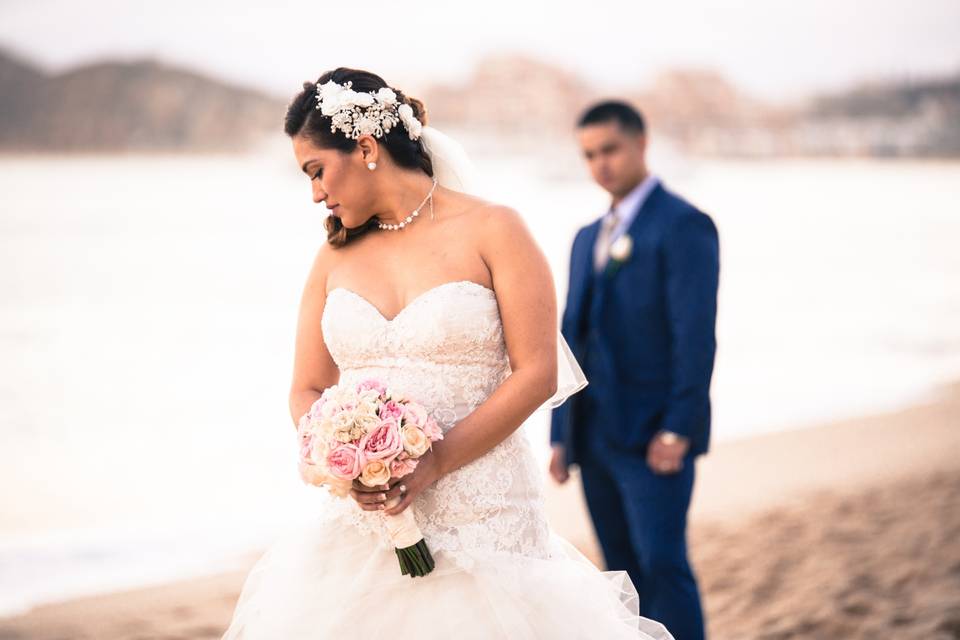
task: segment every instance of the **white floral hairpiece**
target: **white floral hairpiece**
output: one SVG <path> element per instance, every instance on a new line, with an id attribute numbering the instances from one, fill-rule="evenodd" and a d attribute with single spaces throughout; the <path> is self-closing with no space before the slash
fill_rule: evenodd
<path id="1" fill-rule="evenodd" d="M 341 84 L 331 80 L 322 85 L 317 83 L 316 107 L 323 115 L 331 118 L 331 132 L 342 131 L 347 137 L 355 140 L 363 135 L 371 135 L 380 139 L 401 121 L 408 133 L 411 140 L 416 140 L 420 137 L 423 125 L 415 116 L 412 107 L 407 104 L 398 104 L 397 95 L 392 89 L 385 87 L 375 92 L 359 92 L 352 90 L 352 82 Z"/>

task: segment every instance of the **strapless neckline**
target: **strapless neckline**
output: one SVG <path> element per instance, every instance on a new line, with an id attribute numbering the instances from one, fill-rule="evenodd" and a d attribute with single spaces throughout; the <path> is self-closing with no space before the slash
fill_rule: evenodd
<path id="1" fill-rule="evenodd" d="M 474 288 L 495 297 L 495 292 L 490 288 L 470 280 L 456 280 L 443 283 L 430 288 L 417 295 L 398 311 L 392 318 L 388 318 L 383 312 L 366 297 L 347 287 L 335 287 L 328 292 L 326 298 L 328 299 L 335 293 L 340 292 L 355 297 L 375 312 L 380 319 L 389 324 L 395 322 L 410 309 L 431 295 L 448 288 L 463 286 L 467 288 Z"/>

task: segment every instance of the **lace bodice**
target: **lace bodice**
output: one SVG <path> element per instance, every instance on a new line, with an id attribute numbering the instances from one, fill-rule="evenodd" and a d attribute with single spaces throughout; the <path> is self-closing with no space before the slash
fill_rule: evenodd
<path id="1" fill-rule="evenodd" d="M 455 281 L 435 287 L 415 298 L 392 319 L 385 318 L 367 299 L 345 288 L 329 291 L 321 324 L 327 348 L 341 371 L 340 383 L 350 384 L 372 376 L 382 380 L 390 387 L 425 405 L 446 433 L 486 399 L 510 374 L 496 294 L 490 289 L 469 281 Z M 445 476 L 415 499 L 412 509 L 432 551 L 451 553 L 459 564 L 470 565 L 473 552 L 497 551 L 544 557 L 547 553 L 548 529 L 544 513 L 540 476 L 525 435 L 519 430 L 477 460 Z M 377 532 L 384 547 L 390 545 L 382 530 L 382 514 L 362 511 L 353 500 L 329 498 L 324 517 L 347 520 L 364 532 Z"/>

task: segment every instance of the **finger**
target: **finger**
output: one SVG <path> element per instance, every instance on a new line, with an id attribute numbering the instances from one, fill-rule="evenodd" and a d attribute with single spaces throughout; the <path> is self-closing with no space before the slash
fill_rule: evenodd
<path id="1" fill-rule="evenodd" d="M 361 509 L 365 511 L 382 511 L 386 506 L 382 503 L 358 503 Z"/>
<path id="2" fill-rule="evenodd" d="M 352 489 L 351 495 L 357 502 L 363 505 L 366 504 L 379 504 L 385 502 L 387 498 L 386 492 L 381 491 L 376 493 L 368 492 L 359 492 Z"/>
<path id="3" fill-rule="evenodd" d="M 662 475 L 669 472 L 669 462 L 662 457 L 658 456 L 654 456 L 648 463 L 650 468 L 655 474 Z"/>
<path id="4" fill-rule="evenodd" d="M 656 471 L 662 470 L 664 463 L 664 459 L 662 456 L 651 453 L 647 459 L 647 463 L 650 468 Z"/>
<path id="5" fill-rule="evenodd" d="M 388 492 L 392 490 L 396 490 L 399 486 L 404 485 L 408 485 L 407 480 L 411 479 L 409 474 L 400 478 L 392 479 L 387 487 Z"/>
<path id="6" fill-rule="evenodd" d="M 682 463 L 676 460 L 669 460 L 663 464 L 664 469 L 664 473 L 669 474 L 674 474 L 679 472 L 682 467 Z"/>
<path id="7" fill-rule="evenodd" d="M 390 490 L 386 492 L 387 500 L 388 501 L 395 498 L 404 496 L 407 492 L 408 488 L 405 483 L 401 482 L 397 482 Z"/>
<path id="8" fill-rule="evenodd" d="M 358 492 L 371 493 L 380 491 L 384 490 L 380 486 L 376 486 L 370 487 L 363 484 L 358 480 L 354 480 L 352 488 Z"/>
<path id="9" fill-rule="evenodd" d="M 385 515 L 396 515 L 402 512 L 410 505 L 412 501 L 412 497 L 410 494 L 406 494 L 397 505 L 391 508 L 384 511 Z"/>

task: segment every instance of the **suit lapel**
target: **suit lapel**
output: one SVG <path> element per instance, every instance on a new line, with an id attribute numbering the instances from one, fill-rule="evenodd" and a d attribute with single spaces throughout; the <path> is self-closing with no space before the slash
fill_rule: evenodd
<path id="1" fill-rule="evenodd" d="M 658 206 L 657 202 L 662 196 L 664 192 L 662 185 L 658 182 L 648 195 L 646 199 L 641 203 L 637 212 L 624 234 L 629 235 L 633 241 L 634 248 L 639 246 L 638 242 L 645 226 L 650 222 L 650 212 Z M 608 274 L 605 268 L 601 286 L 614 278 L 616 273 Z"/>
<path id="2" fill-rule="evenodd" d="M 630 226 L 627 231 L 635 241 L 641 229 L 649 215 L 644 215 L 650 213 L 651 210 L 657 208 L 657 203 L 664 193 L 663 184 L 659 182 L 651 191 L 641 205 Z"/>
<path id="3" fill-rule="evenodd" d="M 572 321 L 571 331 L 578 331 L 582 324 L 583 315 L 588 311 L 584 307 L 587 300 L 587 293 L 591 283 L 594 279 L 593 256 L 593 250 L 600 227 L 600 219 L 585 229 L 583 239 L 580 245 L 580 250 L 572 256 L 570 268 L 571 277 L 569 305 L 573 312 L 571 317 Z"/>

